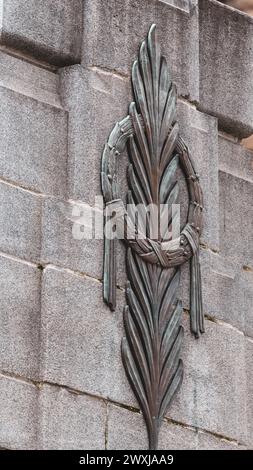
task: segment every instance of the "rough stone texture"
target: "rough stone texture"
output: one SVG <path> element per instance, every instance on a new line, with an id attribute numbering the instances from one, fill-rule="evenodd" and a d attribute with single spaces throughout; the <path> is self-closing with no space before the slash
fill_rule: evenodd
<path id="1" fill-rule="evenodd" d="M 221 171 L 253 183 L 253 151 L 247 150 L 241 145 L 221 135 L 220 135 L 218 140 L 219 146 L 219 168 Z"/>
<path id="2" fill-rule="evenodd" d="M 245 450 L 245 447 L 237 444 L 237 443 L 229 441 L 225 439 L 221 439 L 209 434 L 199 431 L 198 434 L 198 445 L 197 450 Z"/>
<path id="3" fill-rule="evenodd" d="M 246 357 L 247 379 L 247 421 L 248 425 L 247 430 L 247 445 L 249 449 L 253 450 L 253 343 L 252 339 L 247 339 L 246 344 Z"/>
<path id="4" fill-rule="evenodd" d="M 38 365 L 39 360 L 40 344 L 39 332 L 40 328 L 40 277 L 41 273 L 38 268 L 28 263 L 19 262 L 8 257 L 0 256 L 0 291 L 1 305 L 0 328 L 0 341 L 1 345 L 0 352 L 0 370 L 17 374 L 25 377 L 34 378 L 38 377 Z"/>
<path id="5" fill-rule="evenodd" d="M 41 198 L 30 192 L 2 182 L 0 184 L 0 215 L 1 219 L 0 230 L 0 250 L 6 253 L 11 254 L 30 261 L 38 261 L 40 257 L 40 232 L 41 210 Z"/>
<path id="6" fill-rule="evenodd" d="M 132 99 L 129 80 L 100 70 L 86 70 L 79 65 L 64 69 L 61 73 L 61 84 L 62 100 L 69 113 L 69 174 L 68 178 L 69 184 L 69 197 L 75 200 L 81 200 L 93 206 L 97 195 L 101 195 L 100 176 L 101 155 L 110 133 L 116 122 L 128 115 L 128 106 Z"/>
<path id="7" fill-rule="evenodd" d="M 241 292 L 241 312 L 243 308 L 245 316 L 245 329 L 244 327 L 245 334 L 253 338 L 253 271 L 245 271 L 242 276 L 242 282 L 239 288 Z"/>
<path id="8" fill-rule="evenodd" d="M 136 450 L 147 449 L 147 436 L 144 421 L 140 413 L 133 412 L 123 408 L 112 405 L 109 405 L 108 418 L 107 450 Z M 196 449 L 197 445 L 197 434 L 194 430 L 181 426 L 166 422 L 164 422 L 161 429 L 159 441 L 159 449 L 163 450 L 173 450 L 177 449 L 182 450 Z"/>
<path id="9" fill-rule="evenodd" d="M 147 449 L 147 436 L 144 421 L 140 413 L 134 412 L 124 408 L 112 405 L 109 405 L 108 412 L 107 450 L 136 450 Z M 243 449 L 243 446 L 239 446 L 236 442 L 227 440 L 201 431 L 197 431 L 191 428 L 177 424 L 164 421 L 161 428 L 159 440 L 159 450 L 236 450 Z"/>
<path id="10" fill-rule="evenodd" d="M 121 363 L 120 345 L 122 334 L 122 326 L 123 296 L 119 290 L 118 301 L 118 307 L 116 312 L 111 312 L 103 302 L 102 295 L 102 283 L 84 276 L 75 275 L 60 269 L 48 267 L 44 270 L 43 277 L 41 334 L 42 354 L 42 368 L 41 373 L 43 379 L 68 386 L 89 393 L 102 396 L 120 402 L 130 403 L 134 400 Z"/>
<path id="11" fill-rule="evenodd" d="M 18 50 L 32 56 L 37 59 L 42 59 L 57 66 L 61 66 L 80 62 L 81 48 L 82 22 L 82 0 L 44 0 L 40 2 L 33 0 L 0 0 L 1 37 L 0 44 L 5 47 Z"/>
<path id="12" fill-rule="evenodd" d="M 253 273 L 249 270 L 237 269 L 231 260 L 209 250 L 201 250 L 201 256 L 200 258 L 201 266 L 203 302 L 204 313 L 209 317 L 221 320 L 234 326 L 240 330 L 251 336 L 253 332 L 252 312 L 253 298 Z M 187 264 L 182 267 L 181 288 L 179 295 L 183 301 L 184 308 L 189 309 L 190 300 L 189 295 L 190 282 L 189 275 L 189 266 Z"/>
<path id="13" fill-rule="evenodd" d="M 19 380 L 1 375 L 0 376 L 0 400 L 1 404 L 0 409 L 0 420 L 1 424 L 0 429 L 0 446 L 4 448 L 19 449 L 35 449 L 37 445 L 37 438 L 38 412 L 37 408 L 38 390 L 35 386 Z"/>
<path id="14" fill-rule="evenodd" d="M 230 139 L 219 136 L 219 168 L 221 169 L 219 181 L 219 200 L 220 222 L 218 230 L 220 241 L 220 253 L 214 253 L 209 250 L 201 250 L 201 261 L 204 309 L 205 314 L 231 324 L 247 334 L 253 336 L 253 309 L 252 235 L 253 231 L 252 224 L 251 206 L 252 194 L 252 153 Z M 182 283 L 181 294 L 185 308 L 189 309 L 189 268 L 186 264 L 182 269 Z M 218 222 L 215 212 L 212 217 Z"/>
<path id="15" fill-rule="evenodd" d="M 160 443 L 159 445 L 161 450 L 194 450 L 196 447 L 196 440 L 197 434 L 195 430 L 188 428 L 184 426 L 172 424 L 173 423 L 164 422 L 160 434 L 159 439 Z"/>
<path id="16" fill-rule="evenodd" d="M 143 418 L 139 412 L 132 412 L 127 409 L 109 404 L 108 409 L 107 448 L 109 450 L 132 450 L 147 449 L 147 435 Z"/>
<path id="17" fill-rule="evenodd" d="M 84 0 L 84 24 L 83 45 L 82 64 L 86 66 L 96 66 L 125 75 L 129 75 L 133 61 L 137 55 L 139 46 L 145 37 L 151 24 L 156 22 L 163 53 L 166 55 L 172 70 L 173 78 L 177 84 L 180 95 L 189 96 L 191 100 L 198 100 L 198 23 L 197 2 L 192 3 L 191 14 L 172 6 L 170 0 L 169 4 L 155 0 L 147 0 L 143 3 L 136 0 L 113 0 L 109 2 L 102 2 L 98 0 Z"/>
<path id="18" fill-rule="evenodd" d="M 219 225 L 220 253 L 214 253 L 209 250 L 201 250 L 201 262 L 204 310 L 205 314 L 233 325 L 249 336 L 253 336 L 253 274 L 252 237 L 253 229 L 252 222 L 253 218 L 252 209 L 252 152 L 246 150 L 240 145 L 220 135 L 219 140 L 219 166 L 220 170 L 219 179 L 219 204 L 220 220 Z M 189 309 L 189 268 L 186 264 L 182 269 L 182 283 L 181 293 L 185 308 Z M 217 215 L 214 215 L 217 224 Z"/>
<path id="19" fill-rule="evenodd" d="M 203 260 L 202 266 L 203 282 L 203 292 L 205 313 L 220 320 L 224 321 L 233 325 L 242 331 L 246 331 L 247 319 L 251 317 L 252 308 L 251 304 L 253 298 L 252 285 L 250 293 L 250 277 L 248 273 L 242 271 L 238 273 L 227 259 L 215 254 L 208 252 Z M 250 294 L 248 299 L 246 293 Z"/>
<path id="20" fill-rule="evenodd" d="M 84 238 L 80 240 L 74 238 L 75 233 L 74 224 L 76 224 L 77 228 L 82 219 L 78 217 L 83 212 L 83 219 L 88 212 L 89 210 L 92 218 L 93 212 L 90 206 L 66 202 L 53 198 L 46 198 L 43 204 L 42 227 L 42 250 L 41 259 L 42 263 L 51 263 L 70 268 L 75 271 L 84 273 L 96 278 L 102 279 L 103 259 L 103 246 L 104 244 L 102 239 L 98 240 L 94 238 L 90 239 Z M 81 237 L 86 235 L 92 236 L 92 232 L 88 227 L 87 232 L 78 231 Z M 84 222 L 88 225 L 88 216 Z"/>
<path id="21" fill-rule="evenodd" d="M 2 87 L 0 90 L 0 117 L 1 121 L 0 136 L 1 141 L 0 160 L 0 176 L 8 180 L 13 181 L 27 188 L 47 193 L 64 195 L 66 191 L 66 170 L 67 148 L 67 113 L 59 108 L 50 106 L 28 97 Z"/>
<path id="22" fill-rule="evenodd" d="M 94 225 L 92 233 L 90 226 L 91 222 L 90 217 L 93 217 L 93 222 L 96 216 L 101 217 L 102 212 L 99 208 L 93 207 L 79 202 L 65 201 L 54 198 L 44 198 L 42 209 L 42 238 L 41 261 L 42 265 L 50 263 L 68 268 L 101 280 L 103 276 L 103 253 L 104 243 L 102 238 L 95 238 L 96 233 L 100 233 L 100 227 L 103 231 L 103 214 L 101 219 L 97 219 L 97 230 Z M 125 247 L 123 241 L 117 241 L 116 246 L 117 280 L 117 285 L 124 289 L 127 279 L 125 269 Z M 86 239 L 86 235 L 92 237 L 91 239 Z M 75 238 L 78 236 L 83 238 Z"/>
<path id="23" fill-rule="evenodd" d="M 59 92 L 59 75 L 43 68 L 27 62 L 19 58 L 14 57 L 1 51 L 0 52 L 0 86 L 3 87 L 8 88 L 19 93 L 49 104 L 57 107 L 61 107 Z"/>
<path id="24" fill-rule="evenodd" d="M 180 127 L 180 132 L 189 148 L 191 156 L 196 172 L 199 174 L 204 198 L 204 230 L 202 236 L 202 242 L 215 249 L 219 247 L 219 232 L 218 215 L 219 211 L 218 178 L 217 170 L 218 162 L 217 120 L 198 111 L 192 106 L 182 101 L 179 101 L 177 114 Z"/>
<path id="25" fill-rule="evenodd" d="M 245 353 L 245 342 L 243 334 L 238 332 L 228 325 L 218 325 L 213 322 L 206 321 L 206 334 L 196 341 L 189 333 L 189 319 L 186 317 L 185 332 L 185 337 L 182 356 L 185 367 L 183 384 L 168 413 L 169 417 L 183 423 L 218 434 L 243 443 L 245 442 L 247 422 L 246 417 L 246 399 L 247 395 L 246 386 Z"/>
<path id="26" fill-rule="evenodd" d="M 103 305 L 101 295 L 101 285 L 95 281 L 69 274 L 61 270 L 49 267 L 45 270 L 42 303 L 42 344 L 44 356 L 43 365 L 43 379 L 59 383 L 123 403 L 136 406 L 136 402 L 128 386 L 120 360 L 120 351 L 122 302 L 120 302 L 116 313 L 112 313 Z M 184 383 L 169 413 L 170 417 L 191 426 L 195 426 L 239 440 L 245 437 L 245 411 L 244 406 L 246 398 L 243 335 L 228 326 L 223 326 L 207 321 L 206 326 L 207 334 L 197 342 L 187 333 L 184 346 L 185 374 Z M 187 320 L 187 332 L 189 327 Z"/>
<path id="27" fill-rule="evenodd" d="M 95 398 L 77 394 L 62 388 L 49 386 L 43 386 L 40 395 L 39 407 L 40 415 L 39 448 L 46 450 L 64 450 L 87 449 L 91 450 L 100 449 L 104 449 L 105 439 L 106 405 L 102 401 Z"/>
<path id="28" fill-rule="evenodd" d="M 189 13 L 194 9 L 197 4 L 198 0 L 157 0 L 161 2 L 177 8 L 188 13 Z"/>
<path id="29" fill-rule="evenodd" d="M 220 249 L 223 260 L 224 268 L 231 265 L 233 271 L 232 278 L 225 281 L 229 283 L 229 288 L 224 290 L 224 285 L 220 287 L 224 292 L 223 297 L 223 308 L 229 313 L 227 307 L 231 307 L 231 315 L 234 319 L 233 324 L 237 321 L 237 326 L 251 336 L 253 335 L 253 249 L 252 244 L 253 222 L 252 200 L 253 192 L 252 152 L 245 150 L 242 146 L 221 137 L 219 139 L 219 168 L 220 218 Z M 222 312 L 222 304 L 218 307 Z M 239 321 L 244 322 L 241 326 Z"/>
<path id="30" fill-rule="evenodd" d="M 147 449 L 147 439 L 145 425 L 142 417 L 140 414 L 118 406 L 109 405 L 108 418 L 107 450 L 136 450 Z M 191 428 L 166 421 L 162 424 L 159 441 L 159 449 L 162 450 L 241 450 L 246 447 L 237 444 L 236 442 L 227 440 L 201 431 L 197 431 Z"/>
<path id="31" fill-rule="evenodd" d="M 0 172 L 0 284 L 1 306 L 0 329 L 0 448 L 83 449 L 147 449 L 146 429 L 136 400 L 126 378 L 120 355 L 125 276 L 124 248 L 119 242 L 117 308 L 113 314 L 102 300 L 103 240 L 73 239 L 73 224 L 76 230 L 81 209 L 88 225 L 87 208 L 100 193 L 100 164 L 103 147 L 115 123 L 127 115 L 131 99 L 130 67 L 151 23 L 156 22 L 163 49 L 179 90 L 178 116 L 181 132 L 189 148 L 204 191 L 205 221 L 201 253 L 204 311 L 206 315 L 206 333 L 197 341 L 189 334 L 189 313 L 184 314 L 185 339 L 182 350 L 185 372 L 183 384 L 163 424 L 160 436 L 160 449 L 253 449 L 252 361 L 253 316 L 252 185 L 253 181 L 252 152 L 245 150 L 236 137 L 245 135 L 253 129 L 251 88 L 252 52 L 252 19 L 210 0 L 195 1 L 179 0 L 112 1 L 84 0 L 46 2 L 1 1 L 2 42 L 0 56 L 1 131 Z M 57 73 L 48 63 L 67 64 L 80 60 L 80 20 L 83 15 L 84 23 L 82 64 L 63 68 Z M 189 272 L 186 264 L 182 270 L 182 296 L 184 307 L 189 310 Z M 127 153 L 120 157 L 119 176 L 122 193 L 126 192 Z M 198 2 L 201 8 L 201 93 L 199 106 L 199 73 Z M 184 179 L 180 183 L 180 195 L 186 196 Z M 187 207 L 185 203 L 181 216 L 186 219 Z"/>
<path id="32" fill-rule="evenodd" d="M 253 105 L 252 88 L 252 76 L 253 50 L 252 46 L 253 24 L 253 19 L 249 16 L 228 7 L 215 0 L 202 0 L 199 4 L 200 28 L 200 109 L 219 118 L 219 124 L 222 129 L 239 137 L 245 137 L 253 133 L 252 109 Z"/>
<path id="33" fill-rule="evenodd" d="M 221 171 L 219 174 L 220 200 L 220 248 L 222 255 L 229 259 L 239 267 L 247 266 L 252 269 L 253 267 L 253 246 L 252 242 L 253 224 L 253 208 L 252 204 L 253 194 L 253 185 L 251 182 L 235 177 L 230 174 Z"/>

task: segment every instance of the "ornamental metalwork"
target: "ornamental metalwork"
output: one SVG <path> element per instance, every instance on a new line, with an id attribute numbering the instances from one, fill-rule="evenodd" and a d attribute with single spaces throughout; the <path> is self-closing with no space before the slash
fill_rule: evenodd
<path id="1" fill-rule="evenodd" d="M 165 58 L 161 54 L 156 35 L 156 25 L 151 25 L 147 39 L 141 45 L 138 58 L 134 63 L 132 69 L 132 83 L 134 100 L 129 107 L 129 115 L 115 125 L 105 146 L 102 158 L 101 180 L 103 197 L 106 205 L 106 222 L 112 215 L 116 217 L 117 232 L 121 233 L 127 248 L 126 262 L 128 282 L 126 289 L 126 305 L 124 311 L 125 336 L 122 341 L 122 359 L 128 379 L 138 401 L 146 423 L 149 439 L 149 449 L 157 449 L 159 432 L 162 422 L 183 379 L 183 364 L 181 358 L 181 346 L 183 338 L 182 315 L 182 302 L 177 298 L 180 279 L 180 266 L 190 260 L 190 328 L 197 339 L 204 330 L 204 321 L 202 305 L 199 247 L 203 216 L 203 201 L 199 178 L 194 169 L 188 148 L 179 134 L 179 126 L 176 120 L 177 92 L 171 78 Z M 103 292 L 105 301 L 113 311 L 116 306 L 116 265 L 115 238 L 105 236 Z M 144 216 L 148 222 L 146 232 L 141 235 L 136 229 L 135 211 L 130 212 L 126 210 L 117 177 L 117 162 L 126 146 L 128 150 L 129 162 L 127 176 L 129 190 L 127 194 L 127 203 L 134 207 L 140 204 L 144 207 Z M 180 167 L 183 172 L 187 183 L 189 197 L 187 222 L 176 239 L 167 236 L 173 221 L 172 205 L 177 203 L 179 195 L 179 185 L 177 179 L 177 172 Z M 159 208 L 164 205 L 168 208 L 169 214 L 167 227 L 162 226 L 158 220 L 158 235 L 154 238 L 150 237 L 152 220 L 147 210 L 151 203 Z"/>

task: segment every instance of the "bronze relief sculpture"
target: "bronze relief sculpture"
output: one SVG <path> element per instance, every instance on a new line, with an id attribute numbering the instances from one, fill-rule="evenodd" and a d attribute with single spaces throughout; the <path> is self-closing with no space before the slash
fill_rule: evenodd
<path id="1" fill-rule="evenodd" d="M 150 449 L 157 449 L 159 432 L 162 421 L 183 378 L 183 365 L 180 355 L 183 336 L 182 317 L 182 303 L 177 298 L 180 276 L 180 266 L 190 259 L 191 276 L 190 293 L 190 320 L 192 332 L 197 339 L 204 330 L 204 320 L 202 307 L 201 280 L 199 260 L 199 245 L 203 215 L 203 201 L 199 178 L 194 169 L 187 146 L 179 135 L 179 126 L 175 119 L 177 95 L 175 85 L 172 83 L 165 58 L 161 55 L 156 36 L 156 26 L 152 24 L 147 39 L 141 45 L 138 59 L 132 66 L 132 80 L 134 100 L 129 107 L 129 115 L 115 125 L 105 146 L 102 159 L 101 184 L 108 218 L 116 214 L 117 232 L 121 233 L 127 248 L 127 268 L 128 284 L 126 290 L 126 306 L 124 310 L 125 336 L 122 341 L 122 358 L 126 373 L 144 416 L 148 432 Z M 116 305 L 116 284 L 115 239 L 105 236 L 103 293 L 105 301 L 113 311 Z M 178 202 L 179 188 L 175 174 L 180 166 L 186 179 L 189 197 L 189 204 L 187 222 L 176 239 L 172 239 L 168 231 L 173 222 L 172 206 Z M 128 188 L 127 201 L 132 209 L 127 211 L 123 202 L 117 180 L 117 161 L 127 144 L 130 163 L 128 167 Z M 151 205 L 158 207 L 157 218 L 158 231 L 155 237 L 151 236 L 154 217 L 148 212 Z M 169 213 L 167 224 L 162 224 L 160 216 L 162 207 L 166 207 Z M 142 216 L 138 217 L 138 231 L 134 208 L 142 204 Z"/>

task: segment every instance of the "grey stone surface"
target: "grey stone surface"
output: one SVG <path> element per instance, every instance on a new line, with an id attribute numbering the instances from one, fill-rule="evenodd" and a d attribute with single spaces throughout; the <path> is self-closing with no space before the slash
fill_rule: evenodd
<path id="1" fill-rule="evenodd" d="M 184 378 L 183 383 L 168 413 L 168 417 L 180 422 L 244 443 L 247 431 L 246 404 L 247 397 L 245 361 L 245 340 L 243 335 L 229 325 L 219 325 L 210 321 L 205 322 L 206 332 L 199 340 L 195 340 L 189 332 L 189 319 L 185 318 L 185 337 L 182 356 L 184 363 Z"/>
<path id="2" fill-rule="evenodd" d="M 108 407 L 107 448 L 109 450 L 138 450 L 147 448 L 147 435 L 143 418 L 139 412 L 134 412 L 127 409 L 109 404 Z"/>
<path id="3" fill-rule="evenodd" d="M 252 269 L 253 267 L 253 245 L 252 241 L 253 225 L 253 208 L 252 204 L 253 194 L 253 184 L 250 182 L 233 176 L 233 175 L 220 171 L 219 175 L 220 211 L 220 249 L 223 256 L 230 259 L 236 266 L 240 267 L 247 266 Z"/>
<path id="4" fill-rule="evenodd" d="M 0 412 L 0 420 L 1 424 L 0 429 L 0 446 L 5 448 L 26 450 L 24 449 L 36 449 L 37 443 L 37 436 L 38 414 L 37 404 L 38 396 L 38 390 L 35 386 L 19 380 L 1 375 L 0 376 L 0 399 L 1 403 Z"/>
<path id="5" fill-rule="evenodd" d="M 191 100 L 198 100 L 198 69 L 199 65 L 198 36 L 198 15 L 196 1 L 192 5 L 191 14 L 172 6 L 171 1 L 166 3 L 155 0 L 147 0 L 143 3 L 136 0 L 113 0 L 109 2 L 102 2 L 98 0 L 86 0 L 84 11 L 84 27 L 82 65 L 101 67 L 105 69 L 129 76 L 132 64 L 136 57 L 140 43 L 144 40 L 152 23 L 156 23 L 163 53 L 166 57 L 172 70 L 172 75 L 178 87 L 179 95 L 189 96 Z"/>
<path id="6" fill-rule="evenodd" d="M 1 220 L 0 231 L 0 251 L 34 262 L 39 261 L 40 257 L 41 229 L 40 225 L 41 221 L 41 197 L 30 192 L 16 187 L 12 185 L 0 182 L 0 216 Z"/>
<path id="7" fill-rule="evenodd" d="M 146 430 L 143 418 L 140 414 L 118 406 L 109 405 L 108 418 L 107 450 L 136 450 L 147 449 L 147 439 Z M 195 429 L 179 424 L 164 421 L 161 428 L 159 439 L 159 450 L 241 450 L 245 448 L 243 445 L 238 445 L 237 442 L 228 440 L 202 431 L 196 431 Z"/>
<path id="8" fill-rule="evenodd" d="M 239 272 L 231 265 L 229 270 L 229 260 L 216 254 L 208 253 L 203 260 L 202 268 L 203 282 L 203 293 L 205 313 L 211 316 L 237 327 L 240 331 L 245 331 L 245 320 L 250 311 L 249 306 L 249 302 L 245 303 L 245 297 L 244 299 L 246 284 L 247 280 L 243 272 Z M 253 292 L 252 291 L 251 298 L 252 299 Z M 242 304 L 245 307 L 242 309 Z"/>
<path id="9" fill-rule="evenodd" d="M 101 195 L 100 176 L 101 156 L 106 142 L 116 122 L 128 115 L 128 106 L 131 101 L 130 84 L 129 80 L 98 70 L 86 70 L 79 65 L 61 70 L 61 86 L 62 98 L 64 105 L 69 112 L 69 145 L 68 149 L 69 159 L 68 181 L 69 185 L 68 189 L 70 198 L 83 201 L 94 206 L 95 196 Z M 122 168 L 119 173 L 125 176 Z"/>
<path id="10" fill-rule="evenodd" d="M 207 214 L 207 225 L 209 220 L 216 220 L 216 228 L 219 214 L 219 225 L 220 253 L 216 254 L 206 250 L 202 250 L 201 260 L 204 309 L 206 314 L 231 324 L 252 337 L 252 317 L 253 293 L 252 270 L 253 261 L 252 250 L 252 237 L 253 229 L 252 222 L 253 218 L 252 213 L 252 152 L 246 150 L 239 144 L 223 136 L 219 136 L 219 166 L 220 170 L 219 177 L 219 203 L 218 212 L 214 211 L 212 219 Z M 185 308 L 189 308 L 189 270 L 186 264 L 182 269 L 182 295 Z M 203 183 L 204 195 L 206 194 L 206 185 Z M 217 171 L 216 163 L 214 172 Z M 206 170 L 209 175 L 210 170 Z"/>
<path id="11" fill-rule="evenodd" d="M 61 269 L 49 267 L 44 270 L 43 277 L 41 334 L 42 354 L 41 374 L 43 379 L 68 386 L 76 389 L 124 403 L 135 403 L 122 366 L 120 348 L 122 331 L 123 292 L 117 291 L 118 305 L 116 312 L 111 312 L 103 302 L 102 295 L 102 285 L 99 281 L 79 275 L 72 274 Z"/>
<path id="12" fill-rule="evenodd" d="M 38 373 L 40 346 L 40 281 L 41 273 L 39 269 L 31 264 L 17 261 L 8 257 L 0 256 L 0 291 L 1 305 L 0 328 L 0 370 L 31 378 L 38 378 Z"/>
<path id="13" fill-rule="evenodd" d="M 85 449 L 87 450 L 104 449 L 105 445 L 106 404 L 101 400 L 95 398 L 77 394 L 62 388 L 49 386 L 44 385 L 40 392 L 39 407 L 40 413 L 39 448 L 46 450 L 68 450 Z"/>
<path id="14" fill-rule="evenodd" d="M 72 275 L 59 269 L 49 267 L 45 269 L 42 303 L 42 323 L 43 375 L 44 379 L 63 384 L 125 404 L 137 406 L 136 402 L 127 382 L 121 362 L 120 352 L 122 300 L 119 304 L 116 312 L 112 314 L 102 302 L 100 282 L 83 277 Z M 245 416 L 246 386 L 243 335 L 230 327 L 206 321 L 206 333 L 198 342 L 191 337 L 187 318 L 186 327 L 187 332 L 183 350 L 185 366 L 185 378 L 181 389 L 169 413 L 169 417 L 190 426 L 196 426 L 232 439 L 243 440 L 245 436 Z"/>
<path id="15" fill-rule="evenodd" d="M 253 451 L 253 343 L 252 339 L 247 339 L 246 344 L 246 357 L 247 379 L 247 447 Z"/>
<path id="16" fill-rule="evenodd" d="M 17 58 L 1 51 L 0 52 L 0 86 L 3 87 L 8 88 L 19 93 L 49 104 L 57 107 L 61 107 L 59 92 L 59 75 L 51 71 L 27 62 L 21 58 Z"/>
<path id="17" fill-rule="evenodd" d="M 228 323 L 234 326 L 248 335 L 253 337 L 253 317 L 252 313 L 253 299 L 253 273 L 249 270 L 239 269 L 229 258 L 225 258 L 221 255 L 214 253 L 209 250 L 201 250 L 201 256 L 200 258 L 201 266 L 203 302 L 204 313 L 208 316 Z M 189 270 L 189 265 L 184 265 L 182 269 L 180 297 L 182 298 L 184 307 L 189 310 L 189 291 L 190 287 Z"/>
<path id="18" fill-rule="evenodd" d="M 236 177 L 241 178 L 247 181 L 253 182 L 253 151 L 245 149 L 243 146 L 228 139 L 221 135 L 220 135 L 218 140 L 219 146 L 219 168 L 222 172 L 230 174 Z"/>
<path id="19" fill-rule="evenodd" d="M 161 2 L 177 8 L 188 13 L 190 13 L 192 10 L 197 4 L 198 0 L 157 0 Z"/>
<path id="20" fill-rule="evenodd" d="M 44 263 L 50 263 L 63 266 L 89 275 L 96 278 L 102 279 L 103 261 L 103 248 L 104 244 L 102 239 L 98 240 L 94 238 L 88 239 L 85 238 L 79 239 L 74 238 L 75 234 L 75 225 L 77 228 L 77 235 L 83 238 L 87 233 L 78 230 L 81 230 L 82 217 L 78 218 L 83 212 L 83 219 L 87 213 L 86 225 L 88 222 L 88 214 L 94 215 L 94 211 L 90 206 L 67 202 L 53 198 L 46 198 L 43 203 L 42 228 L 42 244 L 41 261 Z M 92 236 L 92 232 L 88 227 L 87 235 Z"/>
<path id="21" fill-rule="evenodd" d="M 42 207 L 42 233 L 41 264 L 53 264 L 71 269 L 71 270 L 86 274 L 97 279 L 102 280 L 103 274 L 103 261 L 104 241 L 100 238 L 95 238 L 94 225 L 93 230 L 92 238 L 88 239 L 84 236 L 86 232 L 91 237 L 91 233 L 87 215 L 90 213 L 94 221 L 97 214 L 101 215 L 101 210 L 79 202 L 65 201 L 54 198 L 45 198 Z M 118 240 L 116 244 L 117 285 L 124 289 L 127 279 L 125 269 L 125 246 L 123 242 Z M 82 231 L 83 224 L 85 224 L 84 231 Z M 78 240 L 77 235 L 83 238 Z M 103 217 L 102 220 L 102 229 L 103 227 Z"/>
<path id="22" fill-rule="evenodd" d="M 109 405 L 108 420 L 107 450 L 136 450 L 147 449 L 148 443 L 146 429 L 143 418 L 140 413 L 134 412 L 124 408 L 112 405 Z M 161 428 L 159 439 L 159 450 L 173 450 L 177 449 L 181 450 L 185 449 L 186 450 L 195 449 L 197 445 L 197 432 L 191 429 L 164 421 Z"/>
<path id="23" fill-rule="evenodd" d="M 188 145 L 204 191 L 205 221 L 201 253 L 204 311 L 206 315 L 206 333 L 197 341 L 189 333 L 189 313 L 184 314 L 185 338 L 182 351 L 185 372 L 183 383 L 162 426 L 160 437 L 160 449 L 253 449 L 253 366 L 253 305 L 252 190 L 253 186 L 252 153 L 225 132 L 241 137 L 253 132 L 251 87 L 252 77 L 252 19 L 213 0 L 192 1 L 182 0 L 111 1 L 87 0 L 45 2 L 0 0 L 0 94 L 1 138 L 0 163 L 0 291 L 1 305 L 0 328 L 0 448 L 85 449 L 147 449 L 146 428 L 136 400 L 127 380 L 121 360 L 120 346 L 123 333 L 122 314 L 125 301 L 123 288 L 126 278 L 123 245 L 118 243 L 117 310 L 112 313 L 102 300 L 103 240 L 74 239 L 73 225 L 78 214 L 72 210 L 79 204 L 84 212 L 100 192 L 100 164 L 103 147 L 115 123 L 126 115 L 131 99 L 130 67 L 151 23 L 156 21 L 163 52 L 172 68 L 172 74 L 179 91 L 178 117 L 182 135 Z M 84 24 L 82 64 L 64 68 L 54 74 L 55 67 L 28 63 L 34 59 L 65 66 L 80 61 L 81 20 Z M 183 268 L 181 293 L 184 307 L 189 310 L 189 273 L 186 264 Z M 120 183 L 124 194 L 127 157 L 124 153 L 119 162 Z M 200 57 L 201 77 L 199 106 L 199 73 L 198 2 L 200 7 Z M 183 179 L 181 185 L 183 200 L 186 195 Z M 185 203 L 182 212 L 185 220 L 187 207 Z"/>
<path id="24" fill-rule="evenodd" d="M 241 292 L 241 312 L 243 309 L 245 316 L 245 329 L 244 327 L 245 334 L 253 338 L 253 271 L 244 271 L 242 275 L 242 282 L 239 288 L 239 292 Z"/>
<path id="25" fill-rule="evenodd" d="M 166 422 L 164 422 L 160 432 L 160 446 L 161 450 L 195 450 L 196 447 L 197 435 L 196 431 L 185 426 L 175 424 Z"/>
<path id="26" fill-rule="evenodd" d="M 0 4 L 1 16 L 1 45 L 9 48 L 18 50 L 36 58 L 42 59 L 55 65 L 59 66 L 76 63 L 80 61 L 81 49 L 82 25 L 82 0 L 53 0 L 46 0 L 39 2 L 35 0 L 1 0 Z"/>
<path id="27" fill-rule="evenodd" d="M 38 101 L 2 87 L 0 90 L 0 98 L 1 102 L 0 109 L 1 126 L 0 133 L 1 144 L 0 157 L 0 176 L 8 180 L 13 181 L 28 188 L 42 192 L 60 195 L 64 195 L 66 191 L 67 130 L 67 113 L 61 109 L 42 103 Z"/>
<path id="28" fill-rule="evenodd" d="M 204 229 L 201 238 L 202 242 L 214 249 L 217 249 L 219 245 L 219 225 L 218 221 L 219 207 L 218 166 L 218 149 L 217 126 L 217 120 L 198 111 L 194 107 L 183 101 L 179 101 L 177 114 L 181 135 L 184 139 L 190 151 L 191 157 L 196 171 L 199 175 L 204 199 Z"/>
<path id="29" fill-rule="evenodd" d="M 200 29 L 199 33 L 200 39 L 200 92 L 200 109 L 219 118 L 219 124 L 222 129 L 239 137 L 245 137 L 253 133 L 252 109 L 253 105 L 252 88 L 252 76 L 253 50 L 252 46 L 253 20 L 250 16 L 228 7 L 215 0 L 202 0 L 199 5 Z"/>
<path id="30" fill-rule="evenodd" d="M 245 450 L 245 446 L 239 445 L 235 442 L 220 438 L 217 437 L 210 434 L 204 433 L 200 431 L 198 431 L 198 443 L 197 450 Z"/>

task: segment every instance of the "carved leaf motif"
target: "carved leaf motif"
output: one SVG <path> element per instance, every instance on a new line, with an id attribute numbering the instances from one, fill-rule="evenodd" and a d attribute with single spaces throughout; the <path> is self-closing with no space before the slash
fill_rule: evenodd
<path id="1" fill-rule="evenodd" d="M 122 342 L 122 357 L 128 377 L 139 403 L 146 421 L 151 449 L 157 448 L 159 428 L 173 397 L 181 383 L 183 375 L 183 366 L 180 357 L 180 350 L 184 331 L 181 326 L 182 308 L 181 302 L 177 300 L 177 293 L 180 277 L 180 267 L 174 270 L 164 269 L 158 265 L 145 263 L 145 257 L 141 258 L 129 248 L 127 255 L 127 269 L 129 281 L 127 289 L 127 305 L 124 312 L 124 319 L 126 335 Z M 133 127 L 133 135 L 129 141 L 129 155 L 131 163 L 128 170 L 128 180 L 129 186 L 128 203 L 144 204 L 144 213 L 139 222 L 145 226 L 145 218 L 148 218 L 147 236 L 149 237 L 153 221 L 147 207 L 151 203 L 156 204 L 159 213 L 161 204 L 166 204 L 169 209 L 169 219 L 166 225 L 159 220 L 158 241 L 162 242 L 166 236 L 172 217 L 171 206 L 177 202 L 178 194 L 178 185 L 176 179 L 176 173 L 179 163 L 175 150 L 178 136 L 178 124 L 174 123 L 176 107 L 176 90 L 171 81 L 166 62 L 160 54 L 160 50 L 156 40 L 155 26 L 151 26 L 147 41 L 143 42 L 140 49 L 139 58 L 133 65 L 132 78 L 135 102 L 130 105 L 129 113 Z M 131 221 L 136 222 L 133 209 Z"/>
<path id="2" fill-rule="evenodd" d="M 156 265 L 147 264 L 130 249 L 128 249 L 127 263 L 129 279 L 129 284 L 127 288 L 127 305 L 124 312 L 124 320 L 126 336 L 122 343 L 122 355 L 124 364 L 128 377 L 144 415 L 146 422 L 149 436 L 150 448 L 155 449 L 157 445 L 158 434 L 162 419 L 166 413 L 173 397 L 181 383 L 183 375 L 183 367 L 180 358 L 180 349 L 183 337 L 183 329 L 181 325 L 182 311 L 182 304 L 177 299 L 177 293 L 180 277 L 180 269 L 174 271 L 163 269 Z"/>

